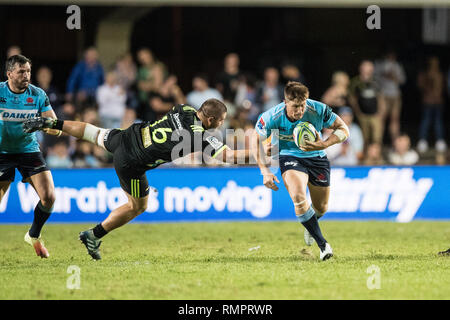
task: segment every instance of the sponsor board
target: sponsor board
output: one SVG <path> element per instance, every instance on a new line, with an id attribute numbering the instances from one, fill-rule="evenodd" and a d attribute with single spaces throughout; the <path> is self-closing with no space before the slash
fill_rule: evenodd
<path id="1" fill-rule="evenodd" d="M 147 176 L 152 190 L 150 191 L 147 210 L 134 220 L 138 222 L 229 220 L 295 220 L 294 208 L 285 187 L 281 183 L 279 191 L 275 192 L 264 187 L 258 168 L 164 168 L 148 171 Z M 364 220 L 371 219 L 407 222 L 417 219 L 450 219 L 450 202 L 448 198 L 450 187 L 450 166 L 444 167 L 378 167 L 332 168 L 331 173 L 331 187 L 329 209 L 324 219 L 339 219 Z M 56 200 L 53 213 L 49 222 L 98 222 L 106 218 L 110 211 L 125 203 L 127 199 L 119 184 L 118 180 L 113 169 L 71 169 L 67 170 L 52 170 L 55 184 Z M 20 223 L 32 221 L 34 208 L 39 200 L 33 188 L 16 178 L 0 204 L 0 223 Z"/>

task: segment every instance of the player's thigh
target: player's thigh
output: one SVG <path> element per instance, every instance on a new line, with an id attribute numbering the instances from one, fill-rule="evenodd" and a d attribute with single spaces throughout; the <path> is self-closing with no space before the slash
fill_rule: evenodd
<path id="1" fill-rule="evenodd" d="M 0 202 L 8 190 L 9 187 L 11 183 L 12 182 L 7 180 L 5 181 L 0 181 Z"/>
<path id="2" fill-rule="evenodd" d="M 126 193 L 128 200 L 128 202 L 133 212 L 134 212 L 137 214 L 139 214 L 145 211 L 147 207 L 148 201 L 148 194 L 142 197 L 137 197 L 139 198 L 134 197 L 127 193 Z"/>
<path id="3" fill-rule="evenodd" d="M 55 191 L 53 179 L 50 170 L 47 170 L 33 175 L 28 178 L 30 183 L 36 191 L 43 205 L 47 207 L 51 207 L 55 200 Z"/>
<path id="4" fill-rule="evenodd" d="M 308 174 L 299 170 L 295 170 L 291 169 L 283 172 L 282 176 L 284 183 L 293 202 L 295 207 L 298 207 L 306 211 L 308 204 L 306 197 L 306 192 L 308 181 Z"/>
<path id="5" fill-rule="evenodd" d="M 310 183 L 309 182 L 308 186 L 312 203 L 314 207 L 318 213 L 322 214 L 326 212 L 328 210 L 328 206 L 330 191 L 330 187 L 328 186 L 317 186 Z"/>
<path id="6" fill-rule="evenodd" d="M 135 166 L 137 165 L 130 164 L 125 152 L 122 147 L 118 147 L 113 155 L 113 161 L 115 170 L 120 182 L 121 187 L 125 191 L 127 195 L 137 199 L 146 197 L 149 193 L 149 187 L 147 178 L 145 172 L 146 172 L 146 168 Z"/>

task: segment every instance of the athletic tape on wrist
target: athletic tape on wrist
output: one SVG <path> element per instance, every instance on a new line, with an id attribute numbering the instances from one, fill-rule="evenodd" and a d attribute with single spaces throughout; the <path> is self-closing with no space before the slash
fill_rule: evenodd
<path id="1" fill-rule="evenodd" d="M 347 135 L 345 131 L 341 129 L 338 129 L 334 131 L 333 134 L 337 136 L 340 142 L 342 142 L 346 140 L 347 139 Z"/>

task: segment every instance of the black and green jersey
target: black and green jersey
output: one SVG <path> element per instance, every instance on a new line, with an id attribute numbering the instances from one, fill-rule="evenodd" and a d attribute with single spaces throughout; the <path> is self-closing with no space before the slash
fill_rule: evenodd
<path id="1" fill-rule="evenodd" d="M 200 119 L 196 115 L 197 110 L 189 105 L 177 105 L 161 119 L 153 123 L 145 122 L 132 125 L 124 131 L 124 137 L 123 141 L 125 149 L 131 162 L 140 166 L 144 165 L 150 169 L 155 167 L 163 163 L 172 161 L 193 152 L 201 151 L 213 157 L 221 152 L 226 146 L 215 136 L 210 132 L 205 130 Z"/>

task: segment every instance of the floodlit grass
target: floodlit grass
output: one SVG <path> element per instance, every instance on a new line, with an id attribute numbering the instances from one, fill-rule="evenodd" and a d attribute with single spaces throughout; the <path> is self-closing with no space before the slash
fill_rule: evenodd
<path id="1" fill-rule="evenodd" d="M 349 222 L 321 221 L 322 230 L 336 253 L 331 260 L 320 262 L 318 246 L 306 247 L 303 241 L 303 227 L 297 222 L 182 223 L 174 224 L 129 224 L 107 235 L 101 247 L 103 260 L 92 261 L 78 239 L 78 232 L 93 226 L 48 224 L 44 227 L 43 236 L 50 253 L 50 259 L 40 259 L 23 239 L 28 225 L 0 225 L 0 299 L 256 299 L 450 299 L 450 257 L 438 257 L 436 253 L 450 247 L 450 222 L 414 222 L 407 224 L 384 222 Z M 67 289 L 67 282 L 71 274 L 66 272 L 71 264 L 80 268 L 80 289 Z M 375 284 L 377 275 L 366 272 L 371 265 L 379 269 L 380 289 L 369 290 L 367 282 Z"/>

